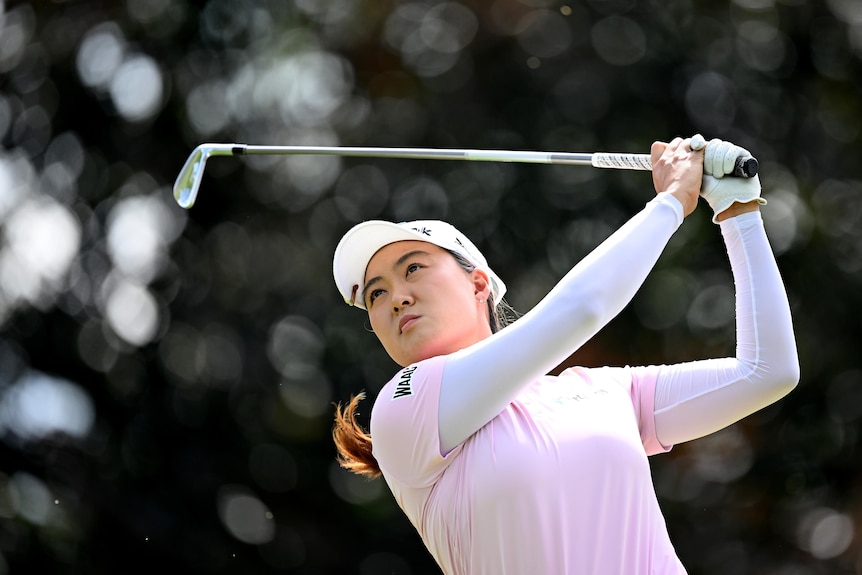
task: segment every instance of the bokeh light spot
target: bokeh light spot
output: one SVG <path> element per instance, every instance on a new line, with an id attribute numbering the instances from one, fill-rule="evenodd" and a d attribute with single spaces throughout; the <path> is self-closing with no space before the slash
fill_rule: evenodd
<path id="1" fill-rule="evenodd" d="M 329 470 L 329 482 L 334 492 L 343 500 L 355 505 L 369 505 L 384 495 L 384 482 L 378 481 L 370 481 L 364 477 L 350 473 L 336 462 L 331 462 Z"/>
<path id="2" fill-rule="evenodd" d="M 303 378 L 311 376 L 317 372 L 324 348 L 323 335 L 315 324 L 303 317 L 297 316 L 288 316 L 278 321 L 270 330 L 267 352 L 271 364 L 279 373 L 288 378 Z"/>
<path id="3" fill-rule="evenodd" d="M 34 302 L 45 296 L 51 296 L 62 288 L 61 281 L 70 268 L 80 246 L 81 238 L 81 228 L 76 216 L 65 207 L 47 198 L 43 197 L 25 203 L 9 217 L 4 233 L 7 247 L 0 255 L 0 284 L 8 295 Z"/>
<path id="4" fill-rule="evenodd" d="M 855 531 L 852 519 L 847 515 L 825 507 L 818 507 L 806 513 L 799 522 L 797 528 L 797 541 L 800 547 L 809 552 L 817 559 L 828 559 L 836 557 L 844 552 L 853 541 Z"/>
<path id="5" fill-rule="evenodd" d="M 746 437 L 737 427 L 731 426 L 700 439 L 697 448 L 691 451 L 694 470 L 703 480 L 724 483 L 731 482 L 745 475 L 751 468 L 754 462 L 754 450 Z"/>
<path id="6" fill-rule="evenodd" d="M 716 329 L 725 326 L 734 321 L 735 298 L 732 286 L 729 281 L 727 284 L 719 284 L 702 287 L 695 296 L 689 308 L 687 316 L 689 326 L 695 329 Z"/>
<path id="7" fill-rule="evenodd" d="M 16 472 L 10 479 L 7 487 L 9 500 L 15 512 L 31 523 L 38 525 L 48 525 L 55 511 L 51 503 L 53 498 L 50 489 L 40 478 L 25 472 Z"/>
<path id="8" fill-rule="evenodd" d="M 407 221 L 415 219 L 445 219 L 449 209 L 449 199 L 447 193 L 439 182 L 429 177 L 422 176 L 408 179 L 394 191 L 392 202 L 396 221 Z"/>
<path id="9" fill-rule="evenodd" d="M 551 58 L 563 54 L 571 45 L 573 40 L 571 31 L 565 18 L 557 12 L 550 10 L 534 10 L 525 15 L 518 24 L 517 39 L 519 44 L 532 58 L 528 58 L 528 65 L 531 60 L 537 64 L 530 68 L 537 68 L 543 58 Z"/>
<path id="10" fill-rule="evenodd" d="M 724 133 L 733 122 L 736 116 L 736 104 L 731 83 L 726 77 L 714 72 L 702 72 L 693 78 L 686 92 L 685 101 L 687 111 L 693 122 L 705 133 Z"/>
<path id="11" fill-rule="evenodd" d="M 645 327 L 656 330 L 665 329 L 675 325 L 683 318 L 687 311 L 694 289 L 692 278 L 686 273 L 680 270 L 657 270 L 648 277 L 641 290 L 634 300 L 634 308 L 638 316 Z"/>
<path id="12" fill-rule="evenodd" d="M 107 282 L 112 285 L 108 290 L 105 302 L 105 314 L 109 327 L 124 341 L 135 346 L 142 346 L 152 341 L 157 332 L 159 324 L 159 309 L 154 296 L 147 288 L 115 276 L 114 282 Z"/>
<path id="13" fill-rule="evenodd" d="M 224 129 L 228 124 L 230 118 L 228 104 L 225 91 L 227 87 L 219 82 L 212 82 L 196 86 L 189 94 L 186 103 L 186 109 L 191 126 L 199 135 L 204 137 L 212 135 Z"/>
<path id="14" fill-rule="evenodd" d="M 279 389 L 280 395 L 285 404 L 294 412 L 304 417 L 310 418 L 322 416 L 330 411 L 332 398 L 333 387 L 324 373 L 318 369 L 306 373 L 300 377 L 285 377 L 282 381 Z"/>
<path id="15" fill-rule="evenodd" d="M 637 63 L 646 55 L 647 45 L 646 34 L 638 23 L 629 18 L 615 15 L 600 20 L 593 26 L 591 34 L 593 46 L 600 57 L 608 63 L 618 66 L 627 66 Z"/>
<path id="16" fill-rule="evenodd" d="M 238 540 L 249 544 L 258 545 L 266 543 L 272 540 L 276 531 L 275 524 L 270 511 L 261 500 L 244 487 L 231 485 L 225 485 L 219 489 L 217 499 L 217 508 L 219 517 L 227 531 Z"/>
<path id="17" fill-rule="evenodd" d="M 167 245 L 173 234 L 172 219 L 165 204 L 155 197 L 135 196 L 119 200 L 111 211 L 107 221 L 107 242 L 108 252 L 116 268 L 129 277 L 145 283 L 153 279 L 164 265 Z"/>
<path id="18" fill-rule="evenodd" d="M 0 431 L 10 431 L 25 439 L 37 439 L 59 433 L 75 438 L 85 438 L 90 431 L 95 421 L 95 408 L 89 395 L 78 385 L 67 380 L 50 376 L 36 371 L 30 371 L 5 390 L 0 401 Z"/>
<path id="19" fill-rule="evenodd" d="M 165 88 L 160 68 L 156 62 L 148 56 L 142 55 L 137 55 L 131 57 L 121 64 L 112 79 L 110 86 L 111 97 L 117 110 L 127 121 L 136 122 L 146 120 L 154 116 L 161 106 Z"/>
<path id="20" fill-rule="evenodd" d="M 84 38 L 77 53 L 76 66 L 79 76 L 85 85 L 92 88 L 106 88 L 122 63 L 125 50 L 125 40 L 119 28 L 114 22 L 104 24 L 100 24 L 89 31 Z"/>

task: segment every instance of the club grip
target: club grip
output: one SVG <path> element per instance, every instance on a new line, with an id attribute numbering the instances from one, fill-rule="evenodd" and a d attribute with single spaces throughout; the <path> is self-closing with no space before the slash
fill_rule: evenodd
<path id="1" fill-rule="evenodd" d="M 652 170 L 651 158 L 649 154 L 635 154 L 598 152 L 590 155 L 590 162 L 592 166 L 600 168 L 605 168 L 635 170 Z M 751 178 L 757 175 L 759 166 L 757 159 L 749 155 L 747 156 L 741 156 L 736 159 L 734 170 L 729 175 L 737 177 Z"/>
<path id="2" fill-rule="evenodd" d="M 751 178 L 757 175 L 759 166 L 757 159 L 752 156 L 741 156 L 736 159 L 734 170 L 732 176 Z"/>

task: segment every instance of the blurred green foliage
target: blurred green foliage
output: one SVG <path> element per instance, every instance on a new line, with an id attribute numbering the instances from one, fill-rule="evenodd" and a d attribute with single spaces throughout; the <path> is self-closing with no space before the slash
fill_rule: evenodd
<path id="1" fill-rule="evenodd" d="M 362 219 L 446 218 L 472 237 L 510 287 L 510 303 L 526 312 L 576 263 L 653 195 L 649 174 L 574 167 L 302 157 L 215 158 L 209 162 L 198 204 L 188 212 L 175 205 L 169 188 L 190 151 L 201 142 L 647 152 L 651 142 L 699 132 L 748 147 L 760 160 L 768 231 L 788 286 L 801 353 L 802 381 L 790 397 L 729 429 L 652 460 L 655 481 L 679 554 L 693 575 L 862 573 L 862 510 L 859 435 L 862 412 L 859 317 L 862 271 L 862 5 L 856 0 L 595 0 L 581 1 L 160 0 L 0 2 L 0 573 L 141 573 L 170 568 L 189 573 L 420 574 L 438 571 L 381 481 L 367 483 L 337 468 L 329 435 L 332 405 L 363 389 L 373 395 L 395 370 L 358 311 L 343 305 L 331 280 L 331 254 L 342 232 Z M 733 353 L 732 284 L 719 236 L 705 205 L 685 222 L 633 304 L 569 361 L 585 365 L 664 363 Z"/>

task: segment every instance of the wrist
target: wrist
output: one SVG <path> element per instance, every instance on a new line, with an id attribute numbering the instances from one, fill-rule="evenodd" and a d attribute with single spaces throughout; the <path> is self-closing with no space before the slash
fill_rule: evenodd
<path id="1" fill-rule="evenodd" d="M 760 205 L 759 201 L 752 201 L 741 203 L 736 201 L 725 210 L 715 215 L 715 218 L 718 222 L 746 213 L 759 210 Z"/>
<path id="2" fill-rule="evenodd" d="M 672 209 L 676 217 L 677 226 L 681 225 L 685 217 L 684 207 L 677 197 L 667 192 L 661 192 L 656 195 L 650 203 L 660 204 L 664 204 Z"/>
<path id="3" fill-rule="evenodd" d="M 660 192 L 659 195 L 663 195 L 674 199 L 682 208 L 683 217 L 685 217 L 692 213 L 696 208 L 698 202 L 699 196 L 685 190 L 678 186 L 673 186 L 673 185 L 663 192 Z"/>

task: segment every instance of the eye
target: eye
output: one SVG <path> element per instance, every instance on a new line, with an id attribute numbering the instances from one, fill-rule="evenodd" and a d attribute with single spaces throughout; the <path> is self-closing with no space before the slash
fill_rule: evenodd
<path id="1" fill-rule="evenodd" d="M 414 272 L 419 270 L 422 266 L 416 263 L 412 263 L 407 266 L 406 271 L 406 275 L 409 275 Z"/>
<path id="2" fill-rule="evenodd" d="M 367 297 L 368 297 L 369 304 L 371 304 L 385 291 L 382 289 L 375 289 L 370 292 L 369 293 Z"/>

